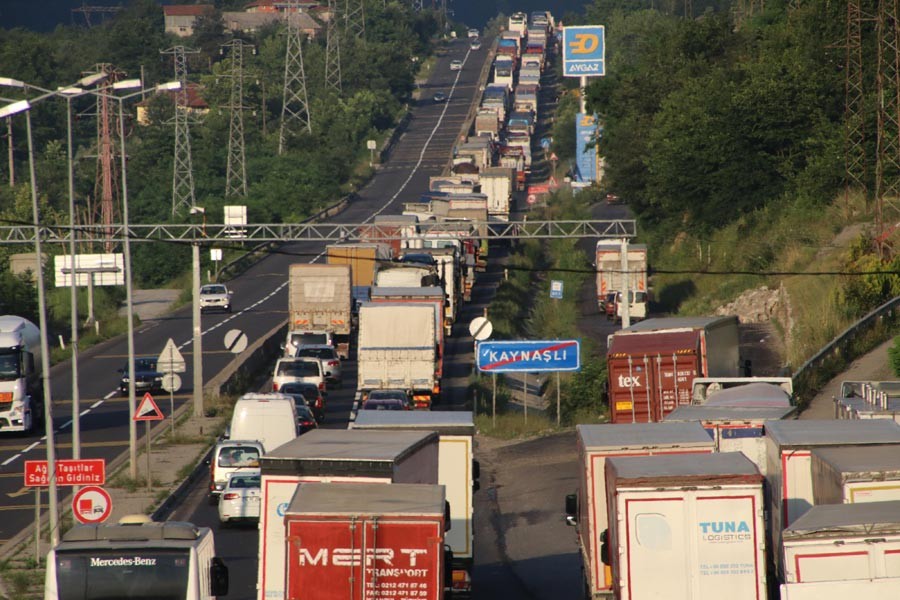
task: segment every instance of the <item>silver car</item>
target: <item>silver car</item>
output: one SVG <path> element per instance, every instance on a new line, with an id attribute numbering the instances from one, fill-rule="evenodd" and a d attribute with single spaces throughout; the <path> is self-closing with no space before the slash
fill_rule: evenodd
<path id="1" fill-rule="evenodd" d="M 317 385 L 319 389 L 324 391 L 326 387 L 325 375 L 320 362 L 316 359 L 296 358 L 280 358 L 276 363 L 273 375 L 273 391 L 278 392 L 281 385 L 290 382 L 302 382 L 313 383 Z"/>
<path id="2" fill-rule="evenodd" d="M 199 301 L 201 313 L 211 310 L 221 310 L 227 312 L 231 312 L 232 306 L 232 294 L 224 284 L 208 284 L 201 287 L 199 293 Z"/>
<path id="3" fill-rule="evenodd" d="M 335 384 L 339 387 L 342 384 L 341 359 L 332 345 L 316 344 L 314 345 L 302 345 L 298 347 L 294 354 L 294 358 L 301 358 L 314 359 L 319 361 L 327 381 Z"/>

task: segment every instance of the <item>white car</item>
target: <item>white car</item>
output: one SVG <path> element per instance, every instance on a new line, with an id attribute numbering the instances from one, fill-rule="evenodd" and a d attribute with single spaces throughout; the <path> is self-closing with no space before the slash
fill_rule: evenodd
<path id="1" fill-rule="evenodd" d="M 295 358 L 280 358 L 276 363 L 273 375 L 273 392 L 278 392 L 281 385 L 290 382 L 304 382 L 316 384 L 320 390 L 325 391 L 326 387 L 325 373 L 319 360 L 315 359 Z"/>
<path id="2" fill-rule="evenodd" d="M 479 36 L 479 30 L 475 28 L 472 28 L 468 29 L 467 34 L 468 38 L 478 38 Z"/>
<path id="3" fill-rule="evenodd" d="M 450 70 L 453 71 L 459 71 L 463 69 L 463 61 L 456 59 L 451 61 L 450 66 Z"/>
<path id="4" fill-rule="evenodd" d="M 294 355 L 295 358 L 299 358 L 314 359 L 320 362 L 327 381 L 332 382 L 340 386 L 342 382 L 341 360 L 333 346 L 327 345 L 303 345 L 298 347 Z"/>
<path id="5" fill-rule="evenodd" d="M 218 507 L 219 520 L 224 525 L 240 520 L 258 521 L 260 514 L 260 485 L 261 477 L 259 469 L 254 472 L 248 471 L 240 471 L 231 474 L 222 492 Z"/>
<path id="6" fill-rule="evenodd" d="M 208 284 L 201 287 L 199 293 L 199 301 L 201 313 L 212 310 L 221 310 L 227 312 L 231 312 L 232 304 L 232 294 L 224 284 Z"/>
<path id="7" fill-rule="evenodd" d="M 476 51 L 480 49 L 482 45 L 482 44 L 478 39 L 474 39 L 470 44 L 470 48 L 472 51 Z"/>

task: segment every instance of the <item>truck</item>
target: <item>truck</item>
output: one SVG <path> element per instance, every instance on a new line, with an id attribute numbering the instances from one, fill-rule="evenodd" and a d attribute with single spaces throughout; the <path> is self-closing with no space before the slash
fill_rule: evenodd
<path id="1" fill-rule="evenodd" d="M 864 446 L 844 448 L 815 448 L 812 452 L 811 462 L 813 497 L 813 505 L 830 504 L 895 501 L 900 499 L 900 454 L 895 446 Z"/>
<path id="2" fill-rule="evenodd" d="M 38 423 L 43 422 L 44 400 L 41 372 L 41 333 L 39 328 L 32 322 L 22 317 L 11 315 L 0 316 L 0 432 L 32 432 Z"/>
<path id="3" fill-rule="evenodd" d="M 284 539 L 288 541 L 284 567 L 286 600 L 329 600 L 339 598 L 413 598 L 425 600 L 440 600 L 444 599 L 449 554 L 445 554 L 444 538 L 446 528 L 444 487 L 440 485 L 388 484 L 308 483 L 299 486 L 286 509 L 284 519 Z"/>
<path id="4" fill-rule="evenodd" d="M 739 334 L 737 316 L 717 317 L 680 317 L 648 319 L 610 335 L 607 342 L 608 392 L 611 421 L 615 423 L 636 422 L 658 422 L 680 405 L 691 404 L 692 382 L 695 377 L 727 377 L 740 375 Z"/>
<path id="5" fill-rule="evenodd" d="M 438 438 L 434 432 L 388 432 L 315 429 L 272 451 L 268 451 L 260 460 L 261 492 L 257 589 L 258 600 L 285 598 L 285 568 L 287 540 L 284 527 L 284 515 L 298 487 L 310 482 L 351 483 L 358 485 L 361 494 L 367 485 L 375 483 L 437 484 L 438 458 Z"/>
<path id="6" fill-rule="evenodd" d="M 830 420 L 797 420 L 775 421 L 768 423 L 766 430 L 767 456 L 767 474 L 769 529 L 769 547 L 773 549 L 781 548 L 781 532 L 809 510 L 813 502 L 813 482 L 811 468 L 811 454 L 814 449 L 829 447 L 888 446 L 896 452 L 900 452 L 900 426 L 889 420 L 862 420 L 850 421 Z M 780 553 L 773 552 L 777 577 L 783 581 L 784 571 Z"/>
<path id="7" fill-rule="evenodd" d="M 376 215 L 372 224 L 364 225 L 360 228 L 360 239 L 366 242 L 379 243 L 388 245 L 391 249 L 391 258 L 398 256 L 402 251 L 411 247 L 412 241 L 418 236 L 418 223 L 415 217 L 403 215 Z"/>
<path id="8" fill-rule="evenodd" d="M 785 576 L 780 585 L 781 600 L 818 600 L 836 598 L 858 598 L 868 600 L 891 600 L 900 597 L 900 567 L 896 558 L 900 553 L 900 501 L 857 504 L 840 504 L 815 506 L 784 531 L 783 561 L 786 566 Z"/>
<path id="9" fill-rule="evenodd" d="M 227 595 L 229 585 L 228 568 L 216 554 L 213 530 L 186 522 L 155 522 L 143 515 L 130 515 L 113 524 L 79 524 L 63 534 L 62 539 L 47 555 L 44 592 L 44 600 L 89 600 L 99 598 L 126 598 L 140 600 L 154 600 L 165 598 L 192 600 L 208 600 Z"/>
<path id="10" fill-rule="evenodd" d="M 382 243 L 356 243 L 352 244 L 341 244 L 329 245 L 326 249 L 326 261 L 328 265 L 343 264 L 351 265 L 352 287 L 368 287 L 373 285 L 376 268 L 381 261 L 389 261 L 393 258 L 390 246 Z"/>
<path id="11" fill-rule="evenodd" d="M 490 219 L 508 222 L 515 181 L 515 171 L 508 167 L 489 167 L 481 171 L 479 178 L 481 190 L 487 197 L 487 211 Z"/>
<path id="12" fill-rule="evenodd" d="M 513 111 L 529 111 L 536 115 L 538 111 L 538 88 L 536 85 L 520 84 L 515 89 L 514 93 L 513 106 Z"/>
<path id="13" fill-rule="evenodd" d="M 522 68 L 519 73 L 518 82 L 525 85 L 539 85 L 541 78 L 541 69 L 539 66 L 531 64 Z"/>
<path id="14" fill-rule="evenodd" d="M 452 525 L 446 535 L 445 542 L 452 552 L 452 593 L 457 594 L 472 594 L 472 571 L 474 564 L 474 494 L 479 488 L 480 465 L 474 458 L 474 443 L 475 427 L 473 413 L 468 411 L 368 411 L 360 411 L 348 427 L 352 429 L 386 431 L 396 430 L 433 431 L 439 435 L 438 452 L 439 456 L 438 483 L 444 486 L 450 506 L 450 520 Z"/>
<path id="15" fill-rule="evenodd" d="M 692 387 L 692 404 L 699 405 L 710 403 L 720 406 L 738 406 L 751 407 L 774 406 L 778 407 L 791 405 L 793 401 L 793 380 L 789 377 L 722 377 L 714 378 L 698 377 L 693 380 Z"/>
<path id="16" fill-rule="evenodd" d="M 516 68 L 514 60 L 508 56 L 504 55 L 499 55 L 495 60 L 493 66 L 493 72 L 492 85 L 504 85 L 510 92 L 513 88 Z"/>
<path id="17" fill-rule="evenodd" d="M 366 392 L 375 389 L 403 389 L 411 392 L 415 408 L 428 409 L 440 396 L 440 374 L 442 370 L 442 358 L 437 340 L 441 339 L 440 316 L 439 308 L 433 303 L 370 303 L 360 307 L 357 360 L 358 382 L 356 394 L 364 396 Z"/>
<path id="18" fill-rule="evenodd" d="M 567 524 L 576 528 L 577 540 L 582 560 L 582 570 L 587 598 L 611 598 L 613 588 L 609 557 L 600 551 L 608 535 L 608 497 L 605 476 L 606 461 L 613 456 L 649 456 L 675 454 L 705 454 L 714 452 L 714 442 L 698 422 L 690 423 L 652 423 L 617 425 L 576 425 L 579 463 L 579 487 L 576 493 L 566 497 Z"/>
<path id="19" fill-rule="evenodd" d="M 430 304 L 435 306 L 434 314 L 435 318 L 434 329 L 436 336 L 434 342 L 438 351 L 437 362 L 441 363 L 443 352 L 445 336 L 445 329 L 443 325 L 443 316 L 446 310 L 447 303 L 445 290 L 438 286 L 425 286 L 416 288 L 408 287 L 376 287 L 371 288 L 370 301 L 373 304 Z"/>
<path id="20" fill-rule="evenodd" d="M 622 240 L 607 239 L 598 241 L 595 248 L 596 292 L 599 312 L 609 317 L 620 318 L 615 312 L 611 313 L 608 304 L 608 295 L 612 292 L 621 292 L 628 289 L 634 292 L 644 292 L 644 301 L 639 303 L 639 296 L 634 295 L 634 299 L 629 308 L 629 315 L 632 320 L 639 320 L 647 317 L 646 291 L 648 291 L 647 274 L 647 246 L 642 244 L 627 244 L 626 268 L 623 269 L 622 258 Z"/>
<path id="21" fill-rule="evenodd" d="M 508 32 L 515 32 L 520 37 L 524 36 L 527 29 L 527 15 L 522 12 L 515 12 L 508 19 Z"/>
<path id="22" fill-rule="evenodd" d="M 351 264 L 292 264 L 289 268 L 288 302 L 289 330 L 332 331 L 335 348 L 342 358 L 349 358 L 351 327 L 352 321 Z"/>
<path id="23" fill-rule="evenodd" d="M 476 136 L 488 136 L 493 140 L 497 140 L 501 129 L 500 122 L 497 111 L 492 109 L 479 108 L 476 114 L 474 128 L 474 132 Z"/>
<path id="24" fill-rule="evenodd" d="M 614 594 L 617 600 L 641 600 L 647 598 L 664 598 L 668 600 L 759 600 L 766 597 L 766 557 L 764 544 L 763 479 L 752 462 L 737 452 L 689 456 L 610 457 L 606 466 L 606 485 L 610 500 L 609 513 L 610 527 L 606 545 L 612 565 Z"/>
<path id="25" fill-rule="evenodd" d="M 512 169 L 515 174 L 515 179 L 516 191 L 524 191 L 526 184 L 526 176 L 525 153 L 521 147 L 516 146 L 502 145 L 499 151 L 499 166 Z"/>
<path id="26" fill-rule="evenodd" d="M 375 276 L 374 287 L 402 287 L 413 288 L 435 286 L 440 286 L 440 276 L 435 268 L 416 264 L 389 263 L 378 269 Z"/>
<path id="27" fill-rule="evenodd" d="M 535 124 L 533 115 L 529 112 L 521 111 L 515 111 L 510 114 L 507 126 L 508 132 L 522 132 L 528 134 L 529 136 L 533 134 Z"/>
<path id="28" fill-rule="evenodd" d="M 452 245 L 446 245 L 438 247 L 422 248 L 422 252 L 433 257 L 437 264 L 437 269 L 445 299 L 442 323 L 444 330 L 445 337 L 449 337 L 452 332 L 452 327 L 455 322 L 460 311 L 460 304 L 463 300 L 464 282 L 464 266 L 462 262 L 459 247 Z"/>

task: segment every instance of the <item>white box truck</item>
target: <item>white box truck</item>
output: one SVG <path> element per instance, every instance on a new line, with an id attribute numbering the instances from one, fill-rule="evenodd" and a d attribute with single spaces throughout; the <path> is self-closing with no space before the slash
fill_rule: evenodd
<path id="1" fill-rule="evenodd" d="M 335 348 L 342 358 L 349 358 L 349 352 L 352 316 L 351 269 L 350 264 L 292 264 L 289 269 L 289 331 L 306 330 L 332 332 Z"/>
<path id="2" fill-rule="evenodd" d="M 508 221 L 511 208 L 511 203 L 515 182 L 515 171 L 508 167 L 486 167 L 480 174 L 479 179 L 481 186 L 481 191 L 488 197 L 487 207 L 490 220 Z"/>
<path id="3" fill-rule="evenodd" d="M 861 600 L 895 600 L 900 597 L 900 501 L 855 504 L 822 505 L 813 507 L 783 532 L 783 559 L 785 574 L 781 587 L 781 600 L 831 600 L 855 598 Z"/>
<path id="4" fill-rule="evenodd" d="M 44 409 L 41 370 L 41 356 L 40 331 L 38 327 L 28 320 L 18 316 L 6 315 L 0 317 L 0 432 L 31 432 L 37 423 L 42 422 Z"/>
<path id="5" fill-rule="evenodd" d="M 567 522 L 575 527 L 582 558 L 584 582 L 589 597 L 611 597 L 613 589 L 609 561 L 601 556 L 600 548 L 606 536 L 609 523 L 605 471 L 606 460 L 615 456 L 644 456 L 657 455 L 706 454 L 714 452 L 714 442 L 698 422 L 688 423 L 657 423 L 577 425 L 579 465 L 579 487 L 577 493 L 566 498 Z"/>
<path id="6" fill-rule="evenodd" d="M 877 502 L 900 500 L 900 450 L 895 446 L 861 446 L 863 447 L 817 448 L 812 451 L 811 465 L 813 484 L 813 497 L 815 505 L 826 504 Z"/>
<path id="7" fill-rule="evenodd" d="M 642 244 L 628 244 L 626 264 L 624 269 L 622 262 L 622 240 L 604 239 L 597 242 L 595 250 L 596 284 L 596 292 L 599 312 L 610 318 L 620 318 L 622 314 L 612 313 L 607 305 L 607 295 L 613 292 L 624 292 L 626 288 L 632 291 L 632 302 L 630 306 L 630 318 L 636 321 L 647 317 L 647 246 Z"/>
<path id="8" fill-rule="evenodd" d="M 411 392 L 416 407 L 428 409 L 440 392 L 440 358 L 436 341 L 440 335 L 438 307 L 434 304 L 402 303 L 367 303 L 360 306 L 357 359 L 358 382 L 357 393 L 361 394 L 376 389 L 402 389 Z"/>
<path id="9" fill-rule="evenodd" d="M 398 483 L 419 483 L 436 484 L 438 468 L 438 436 L 432 432 L 399 432 L 333 430 L 317 429 L 307 433 L 263 456 L 260 461 L 261 475 L 261 498 L 259 532 L 258 577 L 258 600 L 280 599 L 285 597 L 285 554 L 284 515 L 298 486 L 305 482 Z"/>
<path id="10" fill-rule="evenodd" d="M 670 600 L 759 600 L 766 597 L 766 570 L 763 502 L 763 478 L 754 465 L 740 452 L 690 456 L 611 457 L 607 459 L 606 475 L 610 522 L 608 552 L 612 562 L 614 591 L 617 600 L 640 600 L 658 598 Z"/>
<path id="11" fill-rule="evenodd" d="M 770 548 L 776 549 L 781 547 L 781 532 L 813 506 L 813 483 L 811 463 L 812 450 L 817 448 L 880 445 L 892 446 L 900 453 L 900 426 L 889 420 L 789 420 L 770 422 L 766 428 L 768 501 Z M 783 575 L 780 552 L 773 552 L 777 573 L 780 579 Z"/>
<path id="12" fill-rule="evenodd" d="M 452 593 L 470 594 L 472 590 L 472 571 L 474 564 L 474 510 L 473 497 L 478 488 L 479 464 L 474 459 L 474 441 L 475 427 L 472 411 L 388 411 L 368 410 L 359 412 L 349 426 L 353 430 L 399 431 L 435 431 L 439 437 L 438 483 L 445 486 L 447 499 L 450 504 L 451 529 L 446 534 L 445 541 L 453 552 L 452 579 Z"/>

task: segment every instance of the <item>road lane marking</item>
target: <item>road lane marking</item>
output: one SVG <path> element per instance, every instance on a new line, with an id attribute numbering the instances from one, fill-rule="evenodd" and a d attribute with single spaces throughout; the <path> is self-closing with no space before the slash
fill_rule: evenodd
<path id="1" fill-rule="evenodd" d="M 0 463 L 0 466 L 6 466 L 11 463 L 17 459 L 22 455 L 20 454 L 15 454 L 2 463 Z"/>
<path id="2" fill-rule="evenodd" d="M 96 402 L 92 405 L 91 405 L 90 409 L 94 409 L 98 407 L 102 404 L 103 404 L 104 400 L 101 400 Z"/>
<path id="3" fill-rule="evenodd" d="M 39 445 L 39 442 L 34 442 L 29 446 L 22 451 L 22 453 L 26 453 L 29 452 Z"/>

